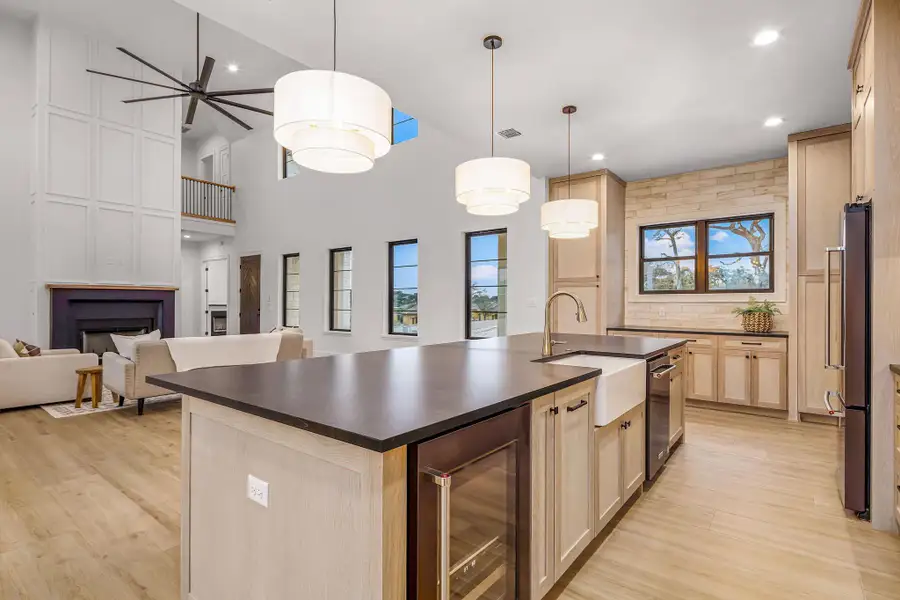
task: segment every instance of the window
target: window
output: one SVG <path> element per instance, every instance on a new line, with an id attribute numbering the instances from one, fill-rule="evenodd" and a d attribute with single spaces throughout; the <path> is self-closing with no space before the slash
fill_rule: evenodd
<path id="1" fill-rule="evenodd" d="M 774 214 L 765 214 L 688 222 L 645 226 L 640 228 L 640 277 L 642 294 L 740 292 L 773 292 L 774 286 L 771 268 L 774 253 L 772 237 Z"/>
<path id="2" fill-rule="evenodd" d="M 300 287 L 299 264 L 299 254 L 294 254 L 288 254 L 283 256 L 283 296 L 282 300 L 283 306 L 282 325 L 286 327 L 300 327 Z"/>
<path id="3" fill-rule="evenodd" d="M 418 295 L 418 244 L 416 239 L 389 243 L 389 299 L 388 334 L 416 336 L 418 332 L 418 315 L 417 311 Z"/>
<path id="4" fill-rule="evenodd" d="M 477 339 L 504 336 L 507 331 L 507 233 L 505 229 L 466 234 L 466 339 Z"/>
<path id="5" fill-rule="evenodd" d="M 287 178 L 292 177 L 298 173 L 300 169 L 299 165 L 293 160 L 291 151 L 285 148 L 282 148 L 282 178 L 286 179 Z"/>
<path id="6" fill-rule="evenodd" d="M 351 332 L 352 322 L 352 248 L 330 249 L 330 293 L 329 330 Z"/>

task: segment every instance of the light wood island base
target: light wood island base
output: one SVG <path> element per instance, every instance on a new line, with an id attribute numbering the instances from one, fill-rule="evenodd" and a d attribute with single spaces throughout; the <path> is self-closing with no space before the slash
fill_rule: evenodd
<path id="1" fill-rule="evenodd" d="M 182 600 L 245 600 L 249 598 L 314 598 L 322 600 L 401 600 L 405 599 L 406 555 L 406 446 L 382 454 L 185 395 L 182 416 Z M 268 509 L 247 498 L 247 481 L 250 474 L 268 483 Z"/>

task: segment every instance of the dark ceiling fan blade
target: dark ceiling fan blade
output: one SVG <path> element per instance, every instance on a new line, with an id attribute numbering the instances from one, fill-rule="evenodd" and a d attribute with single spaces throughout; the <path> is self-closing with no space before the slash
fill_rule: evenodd
<path id="1" fill-rule="evenodd" d="M 211 57 L 207 56 L 205 59 L 203 66 L 202 71 L 199 77 L 199 86 L 201 90 L 205 91 L 209 81 L 216 60 Z"/>
<path id="2" fill-rule="evenodd" d="M 192 97 L 189 103 L 189 105 L 184 123 L 188 125 L 193 123 L 194 118 L 198 104 L 198 100 L 196 97 Z"/>
<path id="3" fill-rule="evenodd" d="M 209 97 L 208 100 L 226 105 L 251 111 L 270 116 L 274 116 L 272 111 L 267 110 L 252 106 L 227 100 L 223 98 L 213 97 Z"/>
<path id="4" fill-rule="evenodd" d="M 186 90 L 190 91 L 189 86 L 146 61 L 122 47 L 118 47 L 116 49 L 151 69 L 170 80 L 178 84 Z"/>
<path id="5" fill-rule="evenodd" d="M 138 98 L 126 100 L 123 100 L 123 103 L 134 103 L 141 102 L 164 99 L 169 99 L 189 96 L 190 94 L 185 92 L 185 93 L 174 94 L 168 95 L 149 97 Z"/>
<path id="6" fill-rule="evenodd" d="M 205 104 L 233 121 L 247 130 L 252 130 L 253 128 L 227 111 L 206 99 L 201 99 Z"/>
<path id="7" fill-rule="evenodd" d="M 262 94 L 274 93 L 274 88 L 258 88 L 260 89 L 231 90 L 212 92 L 207 92 L 206 95 L 211 98 L 214 97 L 228 96 Z"/>
<path id="8" fill-rule="evenodd" d="M 133 82 L 177 91 L 182 91 L 182 88 L 178 88 L 171 86 L 141 80 L 129 77 L 111 74 L 90 69 L 86 69 L 87 72 L 103 76 L 110 77 Z"/>

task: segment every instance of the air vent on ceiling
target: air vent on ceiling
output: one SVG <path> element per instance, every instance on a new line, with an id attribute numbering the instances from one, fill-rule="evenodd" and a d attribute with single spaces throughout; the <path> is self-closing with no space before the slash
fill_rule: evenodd
<path id="1" fill-rule="evenodd" d="M 506 139 L 517 137 L 522 135 L 521 132 L 513 128 L 509 128 L 497 132 L 498 135 Z"/>

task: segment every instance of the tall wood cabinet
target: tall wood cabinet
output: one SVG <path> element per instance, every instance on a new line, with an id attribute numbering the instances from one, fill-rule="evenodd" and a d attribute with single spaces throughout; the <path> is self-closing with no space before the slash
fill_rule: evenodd
<path id="1" fill-rule="evenodd" d="M 792 312 L 797 343 L 792 345 L 792 370 L 797 376 L 789 378 L 794 382 L 798 413 L 828 415 L 823 399 L 826 390 L 843 391 L 840 371 L 824 369 L 825 329 L 825 247 L 840 246 L 843 206 L 854 198 L 850 188 L 857 186 L 857 180 L 851 169 L 852 142 L 851 125 L 843 125 L 789 136 L 789 185 L 796 246 L 791 248 L 796 285 L 792 287 Z M 840 264 L 833 258 L 831 282 L 832 324 L 840 323 Z M 839 328 L 833 325 L 829 342 L 834 353 L 839 350 Z"/>
<path id="2" fill-rule="evenodd" d="M 599 226 L 586 238 L 570 240 L 549 240 L 550 271 L 549 276 L 549 289 L 553 291 L 567 291 L 579 297 L 585 305 L 588 321 L 584 323 L 577 323 L 574 308 L 565 303 L 555 306 L 552 321 L 552 330 L 564 333 L 602 334 L 608 325 L 619 325 L 624 320 L 624 211 L 625 183 L 609 170 L 572 175 L 571 180 L 564 177 L 551 179 L 549 183 L 549 201 L 571 198 L 597 200 L 599 207 Z"/>
<path id="3" fill-rule="evenodd" d="M 896 529 L 894 515 L 897 480 L 894 470 L 895 456 L 896 419 L 894 397 L 896 390 L 889 364 L 900 361 L 900 304 L 896 300 L 900 290 L 900 172 L 897 149 L 900 145 L 900 115 L 897 98 L 900 87 L 900 3 L 895 0 L 862 0 L 848 63 L 853 79 L 850 100 L 853 110 L 852 169 L 854 194 L 872 202 L 872 210 L 871 329 L 872 333 L 870 482 L 872 525 L 878 529 Z"/>

